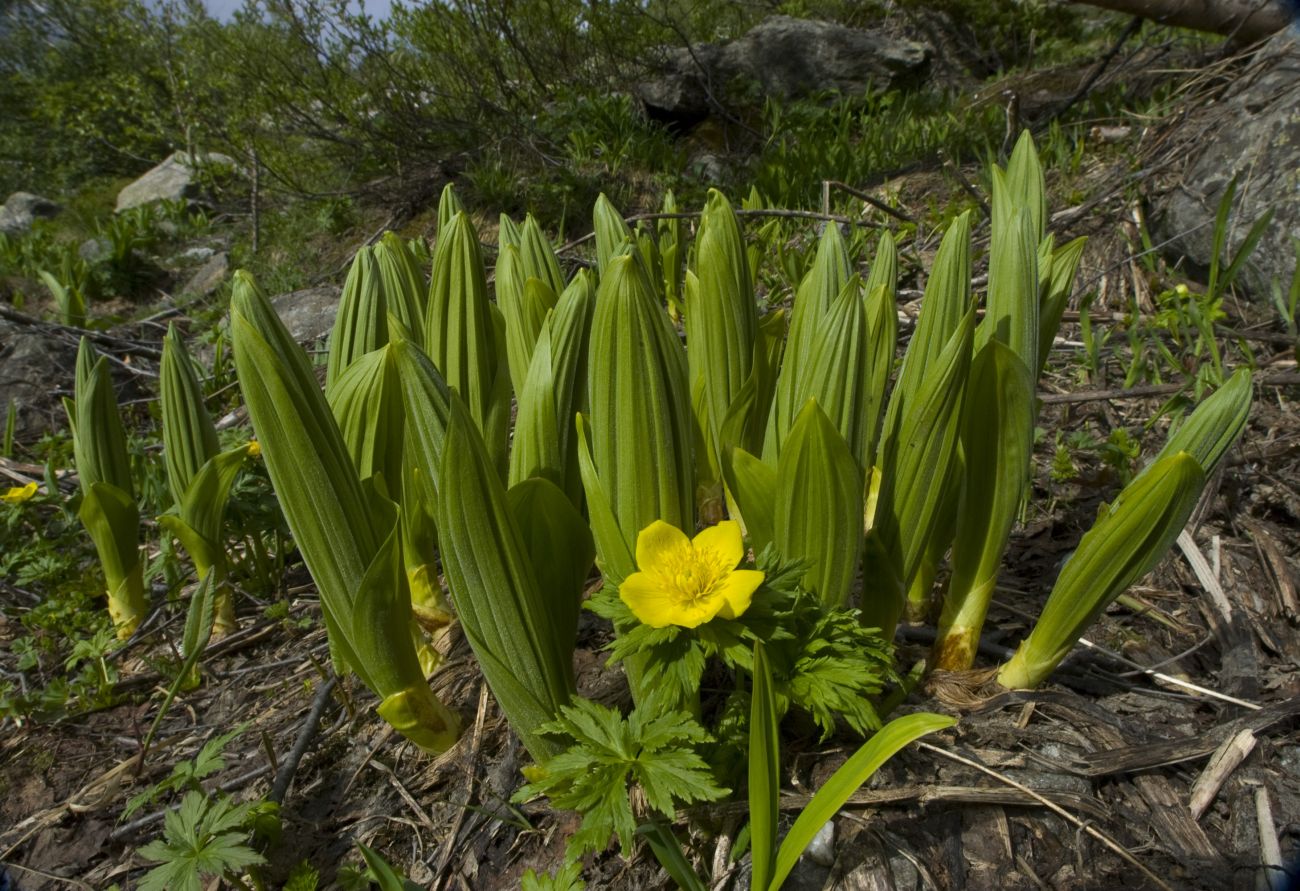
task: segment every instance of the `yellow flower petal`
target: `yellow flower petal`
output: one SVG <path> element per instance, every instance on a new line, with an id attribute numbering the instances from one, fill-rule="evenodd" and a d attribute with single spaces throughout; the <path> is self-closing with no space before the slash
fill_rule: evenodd
<path id="1" fill-rule="evenodd" d="M 713 526 L 706 528 L 696 535 L 692 543 L 697 551 L 709 550 L 717 554 L 718 562 L 725 565 L 726 569 L 731 569 L 740 563 L 745 554 L 742 536 L 739 523 L 734 520 L 724 520 Z"/>
<path id="2" fill-rule="evenodd" d="M 3 494 L 0 494 L 0 501 L 11 504 L 18 504 L 26 501 L 32 498 L 36 493 L 38 484 L 34 481 L 20 487 L 12 487 L 5 490 Z"/>
<path id="3" fill-rule="evenodd" d="M 639 533 L 636 545 L 636 559 L 638 567 L 641 571 L 651 570 L 662 567 L 681 549 L 690 543 L 685 534 L 675 527 L 661 520 L 657 520 Z"/>
<path id="4" fill-rule="evenodd" d="M 259 440 L 250 440 L 247 445 L 247 453 L 250 458 L 258 458 L 261 454 L 261 448 Z"/>
<path id="5" fill-rule="evenodd" d="M 750 607 L 754 593 L 764 580 L 765 574 L 757 570 L 735 570 L 719 585 L 719 592 L 723 602 L 718 614 L 727 619 L 736 619 Z"/>
<path id="6" fill-rule="evenodd" d="M 661 628 L 676 624 L 676 616 L 680 610 L 671 593 L 662 580 L 654 574 L 646 572 L 634 572 L 623 581 L 619 588 L 619 596 L 641 623 L 656 628 Z"/>

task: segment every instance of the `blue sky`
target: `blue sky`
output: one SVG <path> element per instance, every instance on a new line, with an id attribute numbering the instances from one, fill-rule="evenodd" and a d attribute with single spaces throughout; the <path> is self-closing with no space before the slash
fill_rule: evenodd
<path id="1" fill-rule="evenodd" d="M 243 6 L 243 0 L 203 0 L 206 6 L 214 16 L 220 19 L 228 19 L 234 11 Z M 365 0 L 364 6 L 367 13 L 378 18 L 383 18 L 387 16 L 391 8 L 391 0 Z"/>

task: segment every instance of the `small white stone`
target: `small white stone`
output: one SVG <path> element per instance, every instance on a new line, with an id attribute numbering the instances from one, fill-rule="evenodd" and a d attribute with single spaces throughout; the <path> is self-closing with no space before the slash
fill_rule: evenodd
<path id="1" fill-rule="evenodd" d="M 806 849 L 805 854 L 808 858 L 819 865 L 830 868 L 835 862 L 834 843 L 835 830 L 833 819 L 827 821 L 818 831 Z"/>

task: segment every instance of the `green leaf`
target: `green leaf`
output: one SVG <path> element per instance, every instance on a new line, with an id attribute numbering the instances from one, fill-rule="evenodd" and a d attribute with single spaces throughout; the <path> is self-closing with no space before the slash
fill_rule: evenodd
<path id="1" fill-rule="evenodd" d="M 777 471 L 741 448 L 731 448 L 724 452 L 722 460 L 723 471 L 728 488 L 735 498 L 740 508 L 741 519 L 752 548 L 757 554 L 776 539 L 776 519 L 778 476 Z"/>
<path id="2" fill-rule="evenodd" d="M 327 398 L 348 452 L 361 479 L 366 480 L 378 475 L 382 477 L 390 497 L 400 502 L 405 428 L 405 411 L 396 358 L 391 346 L 385 345 L 356 359 L 327 390 Z"/>
<path id="3" fill-rule="evenodd" d="M 837 225 L 828 225 L 823 231 L 812 267 L 799 286 L 785 349 L 784 359 L 777 382 L 773 406 L 763 447 L 763 459 L 775 463 L 796 416 L 803 407 L 807 369 L 813 361 L 815 344 L 822 319 L 843 290 L 851 273 L 848 249 Z"/>
<path id="4" fill-rule="evenodd" d="M 858 562 L 863 534 L 863 479 L 849 447 L 814 400 L 810 400 L 798 416 L 779 459 L 776 476 L 776 505 L 782 506 L 775 518 L 775 545 L 785 558 L 808 560 L 810 565 L 803 582 L 829 607 L 845 604 Z"/>
<path id="5" fill-rule="evenodd" d="M 970 212 L 966 212 L 951 223 L 942 241 L 925 288 L 920 314 L 887 409 L 884 439 L 898 437 L 898 427 L 912 410 L 911 403 L 917 398 L 925 380 L 962 326 L 962 321 L 972 306 L 970 287 Z"/>
<path id="6" fill-rule="evenodd" d="M 1040 264 L 1040 278 L 1046 271 L 1046 282 L 1042 289 L 1039 323 L 1038 363 L 1036 369 L 1035 379 L 1040 378 L 1052 347 L 1073 287 L 1074 280 L 1087 242 L 1087 237 L 1079 237 L 1065 245 L 1052 251 L 1045 271 Z"/>
<path id="7" fill-rule="evenodd" d="M 590 517 L 590 523 L 598 555 L 598 564 L 607 581 L 617 584 L 636 570 L 632 547 L 620 528 L 612 509 L 609 497 L 596 471 L 591 455 L 585 417 L 579 413 L 576 417 L 576 428 L 581 476 Z"/>
<path id="8" fill-rule="evenodd" d="M 755 643 L 753 653 L 753 684 L 748 761 L 749 798 L 753 875 L 751 886 L 755 888 L 779 888 L 781 882 L 772 877 L 777 866 L 777 839 L 779 815 L 779 733 L 777 711 L 773 695 L 771 672 L 761 643 Z"/>
<path id="9" fill-rule="evenodd" d="M 707 887 L 701 880 L 689 863 L 676 836 L 669 827 L 657 820 L 637 827 L 637 834 L 645 839 L 656 859 L 672 879 L 685 891 L 707 891 Z"/>
<path id="10" fill-rule="evenodd" d="M 326 377 L 326 388 L 331 390 L 347 368 L 364 355 L 388 343 L 388 306 L 381 286 L 379 270 L 371 248 L 363 245 L 357 252 L 349 269 L 329 342 Z"/>
<path id="11" fill-rule="evenodd" d="M 507 493 L 509 504 L 522 535 L 524 545 L 536 574 L 541 595 L 551 609 L 553 625 L 564 650 L 571 652 L 576 645 L 576 632 L 582 592 L 595 558 L 595 549 L 591 533 L 582 516 L 558 487 L 545 479 L 529 479 L 510 488 Z"/>
<path id="12" fill-rule="evenodd" d="M 694 478 L 689 390 L 685 355 L 675 332 L 656 298 L 640 262 L 628 255 L 610 260 L 600 284 L 592 324 L 588 370 L 592 462 L 630 553 L 638 532 L 659 518 L 682 529 L 694 527 Z M 602 562 L 609 564 L 614 556 L 603 550 L 602 535 L 596 536 Z"/>
<path id="13" fill-rule="evenodd" d="M 936 666 L 945 670 L 966 670 L 972 666 L 978 640 L 1010 534 L 1018 515 L 1030 477 L 1033 441 L 1034 389 L 1029 370 L 1011 349 L 995 338 L 980 350 L 972 365 L 961 432 L 965 464 L 952 557 L 952 573 L 935 644 Z"/>
<path id="14" fill-rule="evenodd" d="M 1034 689 L 1046 679 L 1111 601 L 1158 564 L 1185 525 L 1204 488 L 1205 476 L 1195 458 L 1184 451 L 1160 459 L 1121 491 L 1113 504 L 1103 507 L 1098 518 L 1064 566 L 1033 629 L 999 673 L 998 680 L 1003 686 L 1014 689 Z"/>
<path id="15" fill-rule="evenodd" d="M 484 437 L 489 433 L 488 416 L 493 404 L 500 367 L 498 350 L 504 351 L 504 344 L 498 344 L 492 308 L 487 297 L 485 272 L 478 238 L 470 219 L 463 213 L 457 213 L 440 231 L 434 259 L 427 316 L 425 322 L 425 351 L 452 390 L 459 393 Z"/>
<path id="16" fill-rule="evenodd" d="M 1027 368 L 1035 366 L 1040 350 L 1039 323 L 1040 304 L 1038 287 L 1037 244 L 1029 211 L 1020 207 L 1007 207 L 1010 199 L 995 167 L 993 228 L 986 313 L 976 332 L 976 349 L 996 339 L 1011 348 Z"/>
<path id="17" fill-rule="evenodd" d="M 180 505 L 190 487 L 190 482 L 204 464 L 218 452 L 219 447 L 215 427 L 204 405 L 202 392 L 193 361 L 175 325 L 171 324 L 164 340 L 160 374 L 160 402 L 165 464 L 169 485 L 174 502 Z"/>
<path id="18" fill-rule="evenodd" d="M 463 403 L 453 393 L 439 480 L 438 525 L 445 576 L 462 626 L 496 698 L 530 754 L 539 759 L 554 753 L 554 745 L 540 735 L 538 728 L 552 718 L 573 693 L 571 632 L 560 629 L 555 611 L 541 592 L 538 572 L 531 559 L 501 483 Z"/>
<path id="19" fill-rule="evenodd" d="M 855 276 L 851 276 L 822 319 L 812 346 L 812 356 L 801 398 L 815 400 L 849 446 L 861 472 L 867 468 L 867 420 L 862 409 L 871 401 L 866 389 L 869 377 L 869 344 L 865 306 L 861 296 L 861 281 Z"/>
<path id="20" fill-rule="evenodd" d="M 879 460 L 883 478 L 878 496 L 863 578 L 875 577 L 880 573 L 902 586 L 894 594 L 882 590 L 877 596 L 864 597 L 863 610 L 866 623 L 881 628 L 887 638 L 891 636 L 902 607 L 902 598 L 920 566 L 939 520 L 939 513 L 947 493 L 946 484 L 958 443 L 962 408 L 972 349 L 974 313 L 971 307 L 937 359 L 922 378 L 898 426 L 896 437 L 886 441 Z M 891 400 L 891 413 L 900 404 Z M 893 399 L 900 399 L 897 386 Z M 888 567 L 878 566 L 882 558 Z"/>
<path id="21" fill-rule="evenodd" d="M 897 250 L 892 236 L 886 231 L 882 236 L 866 284 L 864 295 L 868 336 L 866 372 L 861 413 L 865 436 L 864 469 L 875 464 L 888 383 L 892 373 L 897 343 L 898 318 L 897 313 Z"/>
<path id="22" fill-rule="evenodd" d="M 802 854 L 822 827 L 879 768 L 902 748 L 922 736 L 954 725 L 957 721 L 951 717 L 926 713 L 916 713 L 891 721 L 855 752 L 827 781 L 800 813 L 780 847 L 771 879 L 765 886 L 754 883 L 756 888 L 766 887 L 770 891 L 778 891 Z"/>
<path id="23" fill-rule="evenodd" d="M 719 430 L 739 392 L 752 373 L 758 324 L 755 296 L 738 219 L 726 197 L 716 190 L 710 190 L 697 237 L 696 256 L 697 286 L 687 291 L 686 328 L 691 380 L 700 379 L 703 384 L 711 426 L 707 431 L 709 447 L 716 453 L 720 447 Z"/>
<path id="24" fill-rule="evenodd" d="M 594 206 L 593 215 L 597 254 L 597 271 L 602 280 L 605 276 L 610 261 L 624 253 L 628 246 L 634 243 L 634 237 L 623 217 L 603 193 L 598 196 Z"/>
<path id="25" fill-rule="evenodd" d="M 416 257 L 407 242 L 392 231 L 385 233 L 378 244 L 373 247 L 373 255 L 385 306 L 391 317 L 397 319 L 416 343 L 424 343 L 424 318 L 429 285 Z"/>
<path id="26" fill-rule="evenodd" d="M 381 891 L 419 891 L 420 886 L 406 880 L 379 854 L 358 840 L 357 847 L 361 852 L 372 880 L 379 885 Z"/>
<path id="27" fill-rule="evenodd" d="M 82 337 L 78 353 L 73 425 L 75 461 L 82 493 L 87 493 L 96 482 L 110 483 L 133 499 L 134 495 L 127 446 L 107 359 L 97 356 L 88 339 Z"/>
<path id="28" fill-rule="evenodd" d="M 571 744 L 542 764 L 533 781 L 515 794 L 516 801 L 545 794 L 556 807 L 582 812 L 582 826 L 569 842 L 568 855 L 571 861 L 587 851 L 603 851 L 611 835 L 617 835 L 625 855 L 631 856 L 636 827 L 629 794 L 632 783 L 640 786 L 650 810 L 672 819 L 677 804 L 716 800 L 728 792 L 716 784 L 706 763 L 693 749 L 707 737 L 702 728 L 685 712 L 668 708 L 660 692 L 652 689 L 627 719 L 614 710 L 579 697 L 561 709 L 556 720 L 539 729 L 543 734 L 571 740 Z"/>
<path id="29" fill-rule="evenodd" d="M 1242 368 L 1235 372 L 1230 379 L 1211 396 L 1203 400 L 1170 438 L 1151 463 L 1151 468 L 1162 459 L 1184 451 L 1194 457 L 1207 477 L 1214 474 L 1224 456 L 1242 433 L 1252 402 L 1252 376 L 1249 370 Z"/>

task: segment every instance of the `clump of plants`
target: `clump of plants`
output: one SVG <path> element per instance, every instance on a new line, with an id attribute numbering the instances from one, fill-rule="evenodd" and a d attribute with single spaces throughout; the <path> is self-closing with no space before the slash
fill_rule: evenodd
<path id="1" fill-rule="evenodd" d="M 379 716 L 420 748 L 437 754 L 456 744 L 462 721 L 428 686 L 447 624 L 457 620 L 502 711 L 534 760 L 521 793 L 582 814 L 565 870 L 616 839 L 626 855 L 642 840 L 683 887 L 706 887 L 672 826 L 681 808 L 746 792 L 755 887 L 777 888 L 818 828 L 896 750 L 952 720 L 920 712 L 890 720 L 880 694 L 897 683 L 890 644 L 899 621 L 938 623 L 931 668 L 969 669 L 1014 525 L 1029 497 L 1037 387 L 1072 287 L 1083 241 L 1059 245 L 1049 232 L 1042 166 L 1027 135 L 992 179 L 992 233 L 987 290 L 972 292 L 970 215 L 950 223 L 928 276 L 920 316 L 896 373 L 898 249 L 884 232 L 865 271 L 838 226 L 826 226 L 809 261 L 782 265 L 799 273 L 791 306 L 760 304 L 755 283 L 775 230 L 765 227 L 750 244 L 728 199 L 711 191 L 693 234 L 677 216 L 634 231 L 607 199 L 595 204 L 595 266 L 568 276 L 536 220 L 503 218 L 492 286 L 473 223 L 450 188 L 443 193 L 432 255 L 391 234 L 355 255 L 326 357 L 325 388 L 250 274 L 236 274 L 230 326 L 236 375 L 283 515 L 318 589 L 333 662 L 375 693 Z M 1034 629 L 996 676 L 1008 688 L 1040 686 L 1105 607 L 1164 556 L 1245 421 L 1252 386 L 1242 370 L 1200 404 L 1100 515 L 1063 568 Z M 226 554 L 220 516 L 232 479 L 252 449 L 216 450 L 180 338 L 168 335 L 162 404 L 168 473 L 178 506 L 163 524 L 189 551 L 220 627 Z M 107 370 L 84 345 L 72 407 L 85 520 L 99 550 L 118 633 L 127 637 L 145 604 L 138 578 L 138 524 Z M 778 843 L 781 723 L 865 739 Z M 629 712 L 578 697 L 572 662 L 583 608 L 607 622 L 610 667 L 623 670 L 633 701 Z M 934 583 L 945 560 L 951 576 L 941 592 Z"/>

